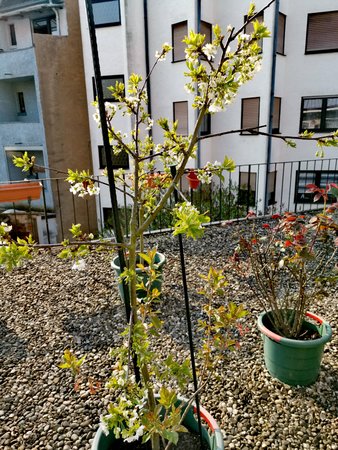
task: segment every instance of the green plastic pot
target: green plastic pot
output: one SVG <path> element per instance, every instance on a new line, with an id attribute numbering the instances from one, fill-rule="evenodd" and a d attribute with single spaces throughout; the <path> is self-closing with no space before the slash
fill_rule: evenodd
<path id="1" fill-rule="evenodd" d="M 166 261 L 165 255 L 161 253 L 156 253 L 155 258 L 155 263 L 157 266 L 157 270 L 160 275 L 151 285 L 151 289 L 157 288 L 161 292 L 163 277 L 162 275 L 163 267 Z M 120 263 L 118 255 L 111 261 L 111 266 L 115 271 L 119 278 L 121 271 Z M 143 278 L 144 284 L 148 283 L 147 282 L 147 275 L 138 268 L 136 270 L 137 274 Z M 124 295 L 122 283 L 118 280 L 118 287 L 121 298 L 124 302 Z M 141 299 L 146 297 L 146 290 L 137 290 L 137 297 Z"/>
<path id="2" fill-rule="evenodd" d="M 202 427 L 203 442 L 207 445 L 210 450 L 224 450 L 224 445 L 221 431 L 217 423 L 207 410 L 200 406 L 200 416 L 207 426 Z M 92 445 L 91 450 L 114 450 L 114 442 L 117 443 L 114 435 L 111 431 L 108 436 L 105 435 L 100 427 L 97 431 Z M 199 432 L 198 423 L 194 415 L 196 411 L 196 407 L 191 407 L 184 420 L 183 424 L 190 432 L 197 433 Z M 183 401 L 186 402 L 186 400 L 181 400 L 177 403 L 179 404 Z"/>
<path id="3" fill-rule="evenodd" d="M 301 341 L 303 340 L 290 339 L 280 336 L 269 329 L 270 322 L 268 318 L 269 313 L 265 312 L 258 317 L 258 327 L 262 334 L 264 345 L 264 353 L 265 365 L 271 376 L 289 385 L 307 386 L 314 383 L 317 379 L 319 374 L 323 351 L 325 344 L 332 338 L 332 330 L 329 324 L 319 317 L 309 312 L 305 315 L 314 320 L 316 324 L 305 321 L 304 326 L 308 329 L 317 330 L 321 337 L 317 339 Z"/>

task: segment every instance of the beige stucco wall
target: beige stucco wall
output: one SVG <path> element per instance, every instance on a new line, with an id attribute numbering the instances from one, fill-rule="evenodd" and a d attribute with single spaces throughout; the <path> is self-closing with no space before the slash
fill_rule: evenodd
<path id="1" fill-rule="evenodd" d="M 89 169 L 92 173 L 91 151 L 87 107 L 87 101 L 85 85 L 81 36 L 78 3 L 73 0 L 65 0 L 65 7 L 67 12 L 68 30 L 68 36 L 56 36 L 37 34 L 33 35 L 38 69 L 38 74 L 44 125 L 45 129 L 49 167 L 62 171 L 67 171 L 67 168 L 78 169 Z M 62 227 L 66 232 L 75 221 L 82 224 L 85 231 L 88 227 L 94 229 L 97 225 L 94 198 L 87 202 L 82 199 L 75 199 L 75 215 L 73 211 L 73 202 L 68 183 L 59 183 L 59 194 L 54 185 L 53 192 L 56 210 L 59 205 L 58 194 L 60 198 L 62 213 Z M 61 176 L 55 172 L 51 172 L 52 177 Z M 60 218 L 58 218 L 59 225 L 60 229 Z"/>

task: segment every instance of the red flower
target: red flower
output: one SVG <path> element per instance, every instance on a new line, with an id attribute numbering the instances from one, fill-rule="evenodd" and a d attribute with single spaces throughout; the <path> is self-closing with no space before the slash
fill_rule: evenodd
<path id="1" fill-rule="evenodd" d="M 270 229 L 270 225 L 266 223 L 261 226 L 266 229 Z"/>
<path id="2" fill-rule="evenodd" d="M 286 240 L 284 244 L 285 247 L 289 247 L 292 246 L 292 242 L 290 240 Z"/>
<path id="3" fill-rule="evenodd" d="M 270 217 L 273 219 L 281 219 L 281 215 L 279 214 L 274 214 Z"/>

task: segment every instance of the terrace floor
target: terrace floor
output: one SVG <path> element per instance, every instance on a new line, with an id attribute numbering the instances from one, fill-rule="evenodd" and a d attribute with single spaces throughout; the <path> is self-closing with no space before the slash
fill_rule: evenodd
<path id="1" fill-rule="evenodd" d="M 104 413 L 110 396 L 103 386 L 112 366 L 108 350 L 121 342 L 120 333 L 124 327 L 125 315 L 107 255 L 89 256 L 86 271 L 71 271 L 72 263 L 57 258 L 49 253 L 42 253 L 9 274 L 0 268 L 0 296 L 1 302 L 0 325 L 0 449 L 5 450 L 77 450 L 88 449 L 98 426 L 100 414 Z M 325 350 L 320 377 L 314 385 L 307 388 L 289 387 L 271 378 L 264 367 L 261 341 L 255 322 L 260 309 L 247 287 L 236 280 L 230 280 L 228 299 L 243 303 L 250 313 L 244 322 L 248 330 L 241 340 L 241 349 L 230 354 L 227 364 L 220 367 L 202 396 L 202 404 L 213 414 L 223 431 L 226 448 L 241 449 L 273 449 L 284 450 L 313 449 L 330 450 L 338 449 L 338 305 L 336 292 L 332 291 L 325 301 L 314 303 L 313 310 L 327 319 L 333 328 L 333 338 Z M 189 355 L 177 239 L 169 235 L 150 237 L 167 256 L 160 310 L 166 323 L 157 345 L 157 351 L 167 354 L 170 348 L 181 358 Z M 195 242 L 185 241 L 186 265 L 193 323 L 201 316 L 201 298 L 195 290 L 202 285 L 197 273 L 206 273 L 210 265 L 223 268 L 244 225 L 240 223 L 221 228 L 209 227 L 203 239 Z M 94 396 L 84 385 L 78 392 L 74 392 L 70 373 L 57 368 L 65 348 L 72 348 L 78 356 L 87 354 L 83 369 L 84 375 L 102 383 L 102 387 Z"/>

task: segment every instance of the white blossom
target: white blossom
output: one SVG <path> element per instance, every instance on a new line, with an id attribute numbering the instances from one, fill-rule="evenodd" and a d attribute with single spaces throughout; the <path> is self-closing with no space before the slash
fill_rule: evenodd
<path id="1" fill-rule="evenodd" d="M 146 130 L 149 130 L 153 127 L 154 121 L 153 119 L 148 119 L 148 127 L 147 125 Z"/>
<path id="2" fill-rule="evenodd" d="M 100 426 L 103 432 L 107 437 L 109 433 L 109 430 L 107 424 L 107 420 L 113 416 L 109 415 L 105 416 L 101 415 L 100 418 Z"/>
<path id="3" fill-rule="evenodd" d="M 221 105 L 217 104 L 215 103 L 217 102 L 213 102 L 209 107 L 209 112 L 210 112 L 214 113 L 222 111 L 222 109 L 223 109 Z"/>
<path id="4" fill-rule="evenodd" d="M 209 43 L 202 47 L 202 50 L 207 57 L 208 61 L 209 60 L 213 59 L 217 52 L 217 47 L 210 43 Z"/>
<path id="5" fill-rule="evenodd" d="M 143 436 L 144 432 L 144 426 L 142 425 L 136 430 L 136 434 L 135 435 L 128 438 L 124 439 L 124 441 L 129 443 L 137 440 L 141 437 Z"/>

